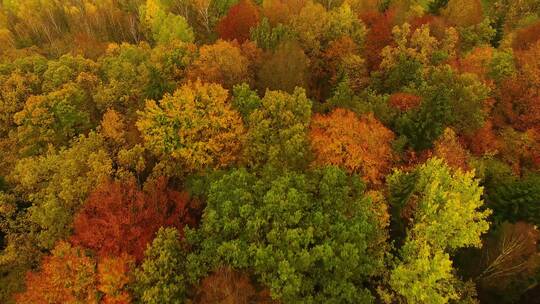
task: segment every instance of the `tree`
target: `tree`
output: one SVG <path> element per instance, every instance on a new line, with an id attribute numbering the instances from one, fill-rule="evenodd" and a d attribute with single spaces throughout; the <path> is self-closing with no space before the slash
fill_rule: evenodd
<path id="1" fill-rule="evenodd" d="M 98 303 L 96 288 L 96 264 L 94 260 L 85 254 L 82 248 L 78 247 L 72 247 L 69 243 L 63 242 L 59 242 L 52 251 L 50 256 L 44 258 L 42 262 L 41 270 L 35 273 L 29 272 L 26 279 L 27 290 L 15 296 L 17 303 L 82 303 Z"/>
<path id="2" fill-rule="evenodd" d="M 317 54 L 321 49 L 325 34 L 328 32 L 329 15 L 325 8 L 320 4 L 315 2 L 309 1 L 302 8 L 298 14 L 291 16 L 290 25 L 297 35 L 299 44 L 303 50 L 312 54 Z"/>
<path id="3" fill-rule="evenodd" d="M 267 164 L 282 168 L 300 168 L 306 164 L 306 159 L 309 155 L 307 134 L 311 115 L 311 102 L 306 96 L 304 89 L 296 88 L 293 94 L 288 94 L 284 92 L 267 90 L 260 107 L 252 112 L 248 119 L 248 128 L 245 152 L 245 157 L 249 165 L 253 167 L 263 166 Z"/>
<path id="4" fill-rule="evenodd" d="M 188 73 L 188 77 L 194 81 L 199 79 L 205 82 L 221 84 L 225 89 L 232 89 L 234 85 L 244 82 L 250 82 L 251 78 L 249 71 L 250 61 L 242 53 L 240 48 L 236 45 L 227 41 L 219 40 L 215 44 L 202 46 L 199 50 L 199 57 L 193 63 Z"/>
<path id="5" fill-rule="evenodd" d="M 521 50 L 521 51 L 529 49 L 532 46 L 540 39 L 540 21 L 533 24 L 517 31 L 516 36 L 512 42 L 512 47 L 516 50 Z"/>
<path id="6" fill-rule="evenodd" d="M 526 221 L 536 225 L 540 224 L 540 211 L 537 202 L 540 197 L 540 175 L 536 174 L 529 174 L 520 179 L 512 175 L 507 180 L 495 180 L 486 185 L 487 189 L 486 198 L 489 207 L 494 210 L 494 221 L 501 222 L 507 221 L 511 223 L 515 223 L 521 221 Z M 497 174 L 498 172 L 492 173 Z"/>
<path id="7" fill-rule="evenodd" d="M 387 11 L 383 13 L 371 12 L 362 14 L 361 17 L 363 21 L 369 29 L 366 36 L 366 40 L 364 54 L 366 58 L 368 68 L 370 71 L 377 70 L 382 60 L 381 55 L 381 50 L 392 43 L 392 21 L 394 17 L 394 11 Z"/>
<path id="8" fill-rule="evenodd" d="M 192 30 L 184 17 L 167 12 L 167 7 L 164 7 L 162 2 L 158 0 L 146 0 L 146 4 L 141 6 L 140 13 L 142 22 L 147 28 L 150 31 L 152 39 L 159 44 L 167 44 L 174 40 L 179 40 L 185 42 L 192 42 L 194 38 L 194 34 Z"/>
<path id="9" fill-rule="evenodd" d="M 299 45 L 292 41 L 283 41 L 262 65 L 257 75 L 258 79 L 257 86 L 261 93 L 268 89 L 273 90 L 281 90 L 292 93 L 295 87 L 305 87 L 307 83 L 308 78 L 307 74 L 310 60 Z"/>
<path id="10" fill-rule="evenodd" d="M 491 210 L 481 210 L 483 203 L 481 199 L 482 189 L 474 179 L 472 172 L 464 173 L 460 170 L 453 171 L 440 159 L 432 158 L 409 174 L 398 170 L 388 178 L 388 183 L 391 193 L 400 194 L 391 199 L 394 208 L 403 209 L 404 205 L 414 209 L 412 224 L 407 230 L 407 235 L 403 246 L 400 251 L 401 260 L 390 273 L 390 285 L 394 291 L 408 302 L 437 303 L 446 303 L 452 300 L 457 300 L 460 296 L 455 285 L 459 283 L 453 273 L 452 264 L 448 252 L 453 252 L 460 248 L 472 246 L 481 247 L 481 235 L 490 228 L 487 219 Z M 411 186 L 402 191 L 398 191 L 406 181 Z"/>
<path id="11" fill-rule="evenodd" d="M 102 185 L 91 193 L 87 201 L 75 217 L 74 224 L 74 233 L 72 237 L 73 243 L 95 250 L 102 257 L 117 256 L 124 252 L 131 255 L 138 261 L 142 260 L 146 246 L 151 242 L 159 228 L 163 226 L 173 226 L 181 229 L 185 225 L 195 223 L 188 212 L 189 197 L 187 193 L 181 193 L 168 189 L 165 179 L 160 179 L 145 192 L 139 190 L 133 180 L 124 182 L 110 182 Z"/>
<path id="12" fill-rule="evenodd" d="M 145 110 L 139 112 L 140 117 L 136 124 L 142 135 L 149 150 L 158 155 L 169 155 L 173 158 L 182 162 L 186 170 L 191 171 L 203 170 L 207 168 L 219 168 L 227 166 L 235 161 L 243 141 L 244 128 L 239 114 L 233 110 L 228 101 L 227 91 L 217 84 L 204 84 L 198 81 L 194 83 L 189 83 L 176 90 L 172 96 L 168 94 L 158 103 L 152 100 L 147 101 Z"/>
<path id="13" fill-rule="evenodd" d="M 107 180 L 113 173 L 113 162 L 105 146 L 103 138 L 98 134 L 92 132 L 87 136 L 81 136 L 73 141 L 71 148 L 51 149 L 45 155 L 26 158 L 19 160 L 16 164 L 14 169 L 9 177 L 22 199 L 33 204 L 28 210 L 31 223 L 37 224 L 40 228 L 38 232 L 38 240 L 39 246 L 48 249 L 52 248 L 57 240 L 67 237 L 71 232 L 71 225 L 74 214 L 84 202 L 93 188 Z"/>
<path id="14" fill-rule="evenodd" d="M 537 245 L 540 238 L 540 234 L 535 225 L 524 222 L 518 222 L 514 224 L 505 222 L 497 229 L 496 233 L 489 238 L 484 246 L 482 262 L 485 268 L 479 276 L 478 279 L 484 287 L 499 289 L 507 289 L 512 281 L 525 279 L 534 274 L 540 265 L 540 261 L 538 255 Z"/>
<path id="15" fill-rule="evenodd" d="M 484 101 L 488 95 L 489 89 L 472 74 L 456 74 L 448 65 L 431 70 L 427 75 L 427 82 L 420 90 L 418 95 L 422 97 L 422 102 L 419 107 L 403 114 L 396 121 L 396 128 L 398 133 L 407 137 L 412 147 L 418 150 L 430 148 L 435 140 L 441 135 L 446 127 L 451 126 L 458 132 L 469 134 L 483 126 L 486 113 L 484 109 Z"/>
<path id="16" fill-rule="evenodd" d="M 142 42 L 137 45 L 125 44 L 110 44 L 104 56 L 99 59 L 101 82 L 92 96 L 101 112 L 111 108 L 131 118 L 143 107 L 145 99 L 161 99 L 163 94 L 172 92 L 179 83 L 184 80 L 187 68 L 195 58 L 196 46 L 192 44 L 174 41 L 169 44 L 159 45 L 152 49 L 147 43 Z"/>
<path id="17" fill-rule="evenodd" d="M 391 95 L 389 99 L 389 103 L 395 108 L 396 108 L 401 111 L 406 111 L 417 108 L 421 103 L 422 99 L 422 98 L 413 94 L 407 93 L 398 92 Z"/>
<path id="18" fill-rule="evenodd" d="M 128 290 L 128 284 L 132 282 L 131 272 L 134 267 L 134 260 L 131 256 L 124 254 L 117 257 L 106 257 L 99 261 L 97 269 L 97 278 L 98 282 L 97 289 L 104 294 L 102 302 L 106 304 L 114 304 L 131 303 L 131 296 Z"/>
<path id="19" fill-rule="evenodd" d="M 145 252 L 145 258 L 140 267 L 136 270 L 135 275 L 134 292 L 138 299 L 146 303 L 152 304 L 163 303 L 184 303 L 187 293 L 187 278 L 188 274 L 185 270 L 185 258 L 186 253 L 180 241 L 180 235 L 177 229 L 173 228 L 161 228 L 157 233 L 155 238 L 152 243 Z"/>
<path id="20" fill-rule="evenodd" d="M 14 117 L 15 122 L 18 126 L 17 131 L 17 137 L 23 155 L 31 155 L 40 154 L 46 151 L 47 146 L 51 144 L 55 146 L 66 146 L 72 138 L 89 130 L 96 124 L 92 119 L 92 113 L 87 110 L 91 109 L 88 97 L 85 92 L 75 85 L 71 84 L 67 84 L 61 89 L 45 96 L 41 95 L 28 98 L 22 111 L 15 114 Z"/>
<path id="21" fill-rule="evenodd" d="M 315 155 L 315 162 L 318 166 L 331 165 L 339 166 L 350 172 L 358 173 L 368 183 L 379 184 L 384 175 L 389 171 L 393 156 L 391 144 L 394 135 L 370 114 L 359 118 L 352 112 L 338 108 L 328 115 L 324 116 L 317 114 L 312 119 L 310 131 L 311 146 Z"/>
<path id="22" fill-rule="evenodd" d="M 251 90 L 248 84 L 242 82 L 242 84 L 234 86 L 233 91 L 232 104 L 242 117 L 244 122 L 247 123 L 249 118 L 250 114 L 261 106 L 261 100 L 256 91 Z"/>
<path id="23" fill-rule="evenodd" d="M 230 40 L 236 40 L 241 43 L 250 38 L 250 29 L 256 26 L 259 21 L 259 16 L 258 7 L 250 0 L 240 0 L 238 3 L 230 8 L 227 14 L 219 23 L 217 29 L 221 39 Z"/>
<path id="24" fill-rule="evenodd" d="M 434 148 L 434 156 L 445 160 L 446 164 L 450 167 L 454 169 L 460 169 L 463 171 L 469 171 L 469 167 L 468 162 L 470 157 L 467 152 L 460 143 L 455 133 L 451 128 L 447 128 L 441 136 L 435 143 Z"/>
<path id="25" fill-rule="evenodd" d="M 449 0 L 445 8 L 441 10 L 441 15 L 443 16 L 450 22 L 463 27 L 469 26 L 477 24 L 481 22 L 483 18 L 483 8 L 481 0 Z"/>
<path id="26" fill-rule="evenodd" d="M 341 38 L 342 37 L 349 37 L 359 46 L 364 46 L 365 38 L 367 31 L 366 27 L 363 23 L 350 8 L 351 7 L 345 1 L 342 5 L 328 13 L 328 24 L 327 31 L 325 34 L 325 38 L 329 41 Z"/>
<path id="27" fill-rule="evenodd" d="M 246 304 L 255 302 L 256 303 L 266 303 L 265 301 L 271 302 L 270 297 L 258 294 L 257 291 L 250 278 L 246 273 L 235 271 L 227 267 L 224 267 L 217 270 L 209 276 L 203 279 L 198 289 L 198 292 L 194 302 L 198 304 L 215 303 L 231 303 Z"/>
<path id="28" fill-rule="evenodd" d="M 258 47 L 265 50 L 275 50 L 276 48 L 281 42 L 292 39 L 293 35 L 292 30 L 289 26 L 284 25 L 280 23 L 275 26 L 272 26 L 269 20 L 266 17 L 261 20 L 257 26 L 252 28 L 250 32 L 250 39 L 255 42 Z"/>
<path id="29" fill-rule="evenodd" d="M 235 269 L 252 269 L 260 282 L 269 287 L 273 299 L 285 302 L 338 303 L 365 303 L 373 300 L 369 291 L 363 285 L 370 277 L 379 273 L 385 248 L 383 231 L 379 230 L 378 218 L 374 212 L 371 198 L 363 193 L 363 186 L 358 176 L 348 176 L 339 168 L 327 167 L 307 174 L 293 173 L 270 174 L 259 178 L 243 169 L 234 170 L 212 183 L 210 189 L 201 227 L 197 232 L 190 232 L 188 240 L 200 240 L 197 256 L 200 260 L 199 264 L 214 270 L 222 266 L 229 266 Z"/>

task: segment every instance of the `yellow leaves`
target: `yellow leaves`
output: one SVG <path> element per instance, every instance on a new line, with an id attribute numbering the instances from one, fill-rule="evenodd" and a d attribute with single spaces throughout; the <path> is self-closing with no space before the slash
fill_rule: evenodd
<path id="1" fill-rule="evenodd" d="M 244 130 L 240 115 L 232 109 L 228 101 L 228 92 L 217 84 L 204 84 L 198 81 L 183 86 L 172 95 L 165 95 L 159 104 L 154 101 L 148 101 L 144 111 L 139 112 L 140 118 L 136 124 L 145 141 L 145 145 L 152 151 L 159 155 L 167 154 L 182 162 L 186 169 L 190 171 L 223 167 L 235 161 L 239 150 L 243 142 Z"/>
<path id="2" fill-rule="evenodd" d="M 101 123 L 101 131 L 105 138 L 109 138 L 118 143 L 121 144 L 125 141 L 124 137 L 125 133 L 125 124 L 122 115 L 115 111 L 110 108 L 103 116 Z"/>
<path id="3" fill-rule="evenodd" d="M 230 89 L 236 84 L 244 82 L 250 82 L 249 63 L 248 59 L 243 55 L 239 47 L 232 43 L 222 40 L 218 40 L 215 44 L 202 46 L 199 51 L 199 58 L 196 59 L 188 73 L 188 77 L 193 81 L 200 79 L 205 82 L 210 82 L 219 83 L 225 88 Z"/>

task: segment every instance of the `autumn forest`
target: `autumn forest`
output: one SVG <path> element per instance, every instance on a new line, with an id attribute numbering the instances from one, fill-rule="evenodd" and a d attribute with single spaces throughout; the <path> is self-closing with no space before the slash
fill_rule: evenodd
<path id="1" fill-rule="evenodd" d="M 365 304 L 483 304 L 540 304 L 540 0 L 0 0 L 0 304 L 103 304 L 199 304 Z"/>

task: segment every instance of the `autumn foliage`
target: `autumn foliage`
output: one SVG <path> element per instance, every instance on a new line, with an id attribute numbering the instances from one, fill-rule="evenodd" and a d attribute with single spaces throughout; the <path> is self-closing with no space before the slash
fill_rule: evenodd
<path id="1" fill-rule="evenodd" d="M 242 0 L 230 8 L 228 14 L 218 23 L 217 31 L 222 39 L 229 40 L 236 40 L 241 43 L 250 38 L 250 29 L 258 23 L 259 19 L 259 12 L 257 6 L 250 0 Z"/>
<path id="2" fill-rule="evenodd" d="M 155 184 L 150 186 L 148 191 L 141 191 L 134 181 L 122 182 L 110 182 L 101 186 L 91 194 L 88 200 L 76 217 L 74 223 L 74 234 L 72 238 L 73 243 L 94 250 L 101 256 L 117 256 L 124 253 L 134 256 L 139 262 L 143 257 L 147 244 L 151 242 L 159 228 L 163 226 L 173 226 L 182 229 L 184 225 L 193 224 L 196 220 L 189 215 L 189 199 L 188 194 L 175 191 L 167 188 L 166 180 L 161 178 Z"/>
<path id="3" fill-rule="evenodd" d="M 365 49 L 364 52 L 367 62 L 369 70 L 377 70 L 382 60 L 381 52 L 384 47 L 391 44 L 393 42 L 392 35 L 394 12 L 390 11 L 384 12 L 386 13 L 371 12 L 363 14 L 361 18 L 369 29 L 366 39 Z"/>
<path id="4" fill-rule="evenodd" d="M 358 118 L 353 112 L 343 109 L 337 109 L 328 115 L 316 114 L 313 118 L 310 129 L 311 145 L 315 155 L 315 164 L 319 166 L 328 165 L 335 165 L 340 166 L 350 172 L 360 173 L 368 181 L 375 184 L 380 183 L 382 178 L 389 170 L 393 160 L 391 142 L 394 138 L 394 134 L 380 123 L 373 115 L 368 115 Z"/>
<path id="5" fill-rule="evenodd" d="M 95 291 L 97 283 L 96 276 L 96 268 L 95 261 L 84 253 L 84 249 L 79 247 L 73 247 L 68 243 L 64 242 L 60 242 L 54 249 L 51 256 L 48 256 L 43 259 L 40 272 L 29 272 L 26 279 L 27 289 L 24 293 L 18 294 L 16 298 L 17 303 L 34 304 L 57 303 L 98 303 L 97 295 Z"/>
<path id="6" fill-rule="evenodd" d="M 395 93 L 390 96 L 389 101 L 390 105 L 400 110 L 401 111 L 405 111 L 416 108 L 420 105 L 421 101 L 421 97 L 412 94 L 404 93 Z"/>
<path id="7" fill-rule="evenodd" d="M 344 304 L 371 303 L 448 304 L 537 303 L 540 296 L 540 69 L 540 0 L 0 0 L 0 304 L 120 304 L 139 303 L 234 304 L 269 303 Z"/>

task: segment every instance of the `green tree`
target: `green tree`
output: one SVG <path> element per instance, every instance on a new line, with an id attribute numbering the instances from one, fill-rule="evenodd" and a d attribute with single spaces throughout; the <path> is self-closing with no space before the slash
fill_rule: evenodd
<path id="1" fill-rule="evenodd" d="M 390 285 L 395 292 L 409 303 L 444 303 L 460 298 L 460 293 L 455 284 L 460 284 L 453 270 L 449 254 L 460 248 L 481 246 L 481 237 L 489 228 L 488 218 L 490 210 L 483 209 L 483 202 L 481 198 L 483 190 L 479 185 L 472 172 L 464 173 L 460 170 L 452 171 L 441 159 L 433 158 L 417 168 L 414 172 L 408 173 L 397 171 L 389 177 L 388 184 L 391 193 L 400 193 L 400 198 L 391 199 L 393 205 L 401 206 L 402 211 L 406 208 L 413 209 L 404 245 L 400 251 L 400 260 L 390 274 Z M 404 191 L 397 191 L 392 189 L 400 189 L 404 181 L 411 185 Z"/>
<path id="2" fill-rule="evenodd" d="M 185 42 L 193 42 L 194 38 L 194 33 L 184 17 L 171 13 L 161 0 L 147 0 L 145 5 L 141 6 L 140 11 L 140 17 L 143 24 L 147 27 L 151 34 L 152 39 L 158 44 L 167 44 L 174 40 L 179 40 Z"/>
<path id="3" fill-rule="evenodd" d="M 57 150 L 51 149 L 44 155 L 25 158 L 18 161 L 9 179 L 15 187 L 15 191 L 26 201 L 33 205 L 28 209 L 30 221 L 40 227 L 37 238 L 40 247 L 51 249 L 56 240 L 69 236 L 71 232 L 71 225 L 74 214 L 85 200 L 89 192 L 97 185 L 107 180 L 113 174 L 113 163 L 105 146 L 103 138 L 92 131 L 88 136 L 80 136 L 74 140 L 71 147 Z"/>
<path id="4" fill-rule="evenodd" d="M 300 168 L 309 162 L 309 143 L 307 135 L 311 116 L 312 102 L 306 97 L 305 90 L 297 87 L 292 95 L 279 91 L 267 91 L 261 102 L 260 107 L 256 109 L 249 115 L 246 147 L 245 151 L 248 164 L 254 167 L 270 164 L 280 168 Z"/>
<path id="5" fill-rule="evenodd" d="M 442 66 L 431 70 L 428 74 L 426 80 L 419 89 L 418 95 L 423 98 L 420 107 L 408 111 L 396 119 L 396 128 L 399 134 L 406 136 L 413 148 L 420 150 L 432 147 L 433 142 L 441 135 L 446 127 L 450 126 L 455 130 L 461 133 L 472 133 L 483 125 L 485 116 L 484 107 L 484 100 L 488 97 L 489 89 L 472 74 L 457 74 L 448 66 Z"/>
<path id="6" fill-rule="evenodd" d="M 211 271 L 225 265 L 238 269 L 251 268 L 262 283 L 269 287 L 273 298 L 289 303 L 368 303 L 373 301 L 373 297 L 364 285 L 372 276 L 380 274 L 385 248 L 385 231 L 381 230 L 372 199 L 363 193 L 364 186 L 358 176 L 349 176 L 343 171 L 334 167 L 328 167 L 306 174 L 292 173 L 270 174 L 259 177 L 242 169 L 234 170 L 211 184 L 201 226 L 197 232 L 188 233 L 190 240 L 200 240 L 197 256 L 190 256 L 191 259 L 199 259 L 198 266 Z"/>
<path id="7" fill-rule="evenodd" d="M 234 86 L 233 91 L 232 104 L 235 109 L 240 113 L 245 123 L 247 123 L 251 113 L 261 106 L 261 100 L 256 91 L 251 90 L 248 84 L 242 83 Z"/>
<path id="8" fill-rule="evenodd" d="M 166 303 L 184 303 L 186 298 L 187 288 L 185 262 L 186 257 L 185 251 L 180 241 L 180 236 L 176 228 L 161 228 L 152 243 L 146 251 L 144 259 L 140 267 L 136 269 L 135 274 L 134 292 L 137 298 L 142 302 L 151 304 Z"/>

